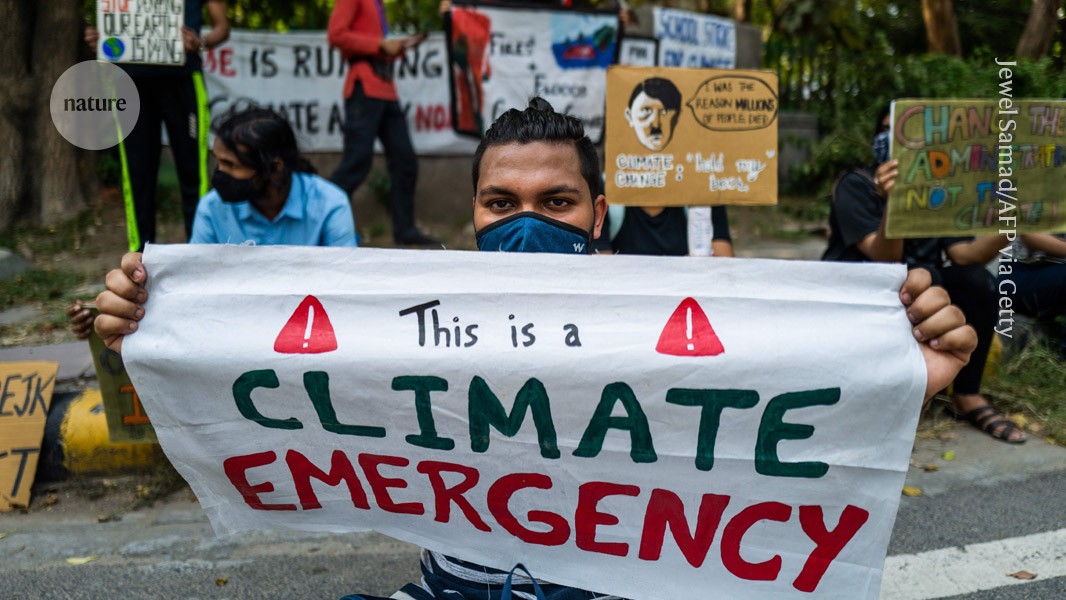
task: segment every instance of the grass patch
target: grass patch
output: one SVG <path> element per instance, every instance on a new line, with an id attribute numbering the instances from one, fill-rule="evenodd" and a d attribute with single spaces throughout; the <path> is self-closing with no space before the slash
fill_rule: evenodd
<path id="1" fill-rule="evenodd" d="M 65 270 L 47 270 L 35 269 L 0 282 L 0 310 L 4 310 L 20 304 L 37 303 L 64 299 L 70 290 L 86 283 L 89 279 L 83 274 Z"/>
<path id="2" fill-rule="evenodd" d="M 1019 413 L 1040 424 L 1035 430 L 1030 424 L 1030 431 L 1039 435 L 1043 435 L 1061 445 L 1066 445 L 1066 368 L 1066 362 L 1044 343 L 1029 343 L 1021 352 L 1004 356 L 997 373 L 985 382 L 983 391 L 994 398 L 997 406 L 1006 411 Z"/>
<path id="3" fill-rule="evenodd" d="M 74 298 L 74 292 L 85 287 L 90 280 L 89 275 L 67 270 L 44 270 L 36 269 L 0 282 L 0 310 L 6 311 L 19 306 L 29 310 L 18 320 L 0 325 L 0 347 L 15 346 L 30 343 L 57 343 L 73 339 L 66 311 Z"/>
<path id="4" fill-rule="evenodd" d="M 15 232 L 0 236 L 0 246 L 11 248 L 19 248 L 24 247 L 32 251 L 33 255 L 53 255 L 72 247 L 77 248 L 80 244 L 84 232 L 95 225 L 96 217 L 91 210 L 84 210 L 73 218 L 56 226 L 37 228 L 20 228 Z"/>

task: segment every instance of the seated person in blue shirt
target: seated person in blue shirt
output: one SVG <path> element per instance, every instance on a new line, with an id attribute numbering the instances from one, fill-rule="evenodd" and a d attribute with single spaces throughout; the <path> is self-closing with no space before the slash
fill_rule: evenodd
<path id="1" fill-rule="evenodd" d="M 488 129 L 475 155 L 472 173 L 474 186 L 473 217 L 479 251 L 498 251 L 589 254 L 592 240 L 598 237 L 607 208 L 600 187 L 599 163 L 594 145 L 585 134 L 580 119 L 556 113 L 547 101 L 535 96 L 525 110 L 510 109 Z M 977 341 L 972 328 L 965 325 L 960 311 L 950 305 L 943 289 L 930 287 L 930 275 L 920 268 L 909 273 L 899 293 L 902 304 L 907 305 L 914 336 L 920 341 L 927 368 L 927 398 L 947 384 L 968 359 Z M 416 600 L 499 600 L 508 573 L 436 552 L 423 550 L 421 585 L 409 584 L 392 597 Z M 106 290 L 97 299 L 101 312 L 95 328 L 113 350 L 120 351 L 123 336 L 137 331 L 137 321 L 143 318 L 147 291 L 142 287 L 148 276 L 137 252 L 124 256 L 121 268 L 108 273 Z M 521 577 L 513 586 L 516 598 L 533 598 L 538 587 L 546 600 L 609 600 L 617 597 Z M 591 572 L 586 587 L 596 589 L 600 583 Z M 375 600 L 370 596 L 346 596 L 350 600 Z"/>
<path id="2" fill-rule="evenodd" d="M 212 189 L 198 204 L 189 243 L 220 243 L 239 244 L 248 242 L 270 245 L 357 246 L 353 215 L 347 195 L 339 188 L 315 174 L 315 169 L 299 152 L 293 130 L 283 117 L 270 109 L 254 108 L 230 117 L 218 126 L 212 151 L 219 164 L 212 178 Z"/>
<path id="3" fill-rule="evenodd" d="M 212 179 L 212 191 L 201 198 L 197 206 L 189 243 L 214 243 L 274 245 L 357 246 L 353 215 L 347 194 L 330 182 L 316 175 L 314 167 L 299 153 L 294 132 L 288 122 L 276 112 L 261 108 L 253 108 L 225 119 L 218 125 L 212 151 L 219 165 Z M 92 312 L 82 301 L 78 299 L 68 309 L 73 333 L 80 339 L 87 339 L 93 322 Z"/>

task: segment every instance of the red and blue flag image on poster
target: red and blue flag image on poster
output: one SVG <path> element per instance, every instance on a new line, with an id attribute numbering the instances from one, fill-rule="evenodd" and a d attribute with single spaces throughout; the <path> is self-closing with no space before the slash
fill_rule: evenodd
<path id="1" fill-rule="evenodd" d="M 335 351 L 338 347 L 334 330 L 327 313 L 319 300 L 314 295 L 307 295 L 295 310 L 275 340 L 274 347 L 275 352 L 287 354 L 315 354 Z"/>
<path id="2" fill-rule="evenodd" d="M 564 69 L 599 67 L 604 69 L 614 63 L 617 50 L 618 30 L 614 24 L 601 23 L 591 20 L 575 20 L 571 15 L 557 13 L 552 15 L 552 51 L 557 65 Z"/>
<path id="3" fill-rule="evenodd" d="M 679 305 L 669 319 L 660 336 L 656 349 L 657 353 L 677 356 L 714 356 L 725 352 L 724 347 L 698 302 L 692 298 L 686 298 Z"/>
<path id="4" fill-rule="evenodd" d="M 564 9 L 455 0 L 446 23 L 447 32 L 452 126 L 457 134 L 480 137 L 493 121 L 509 109 L 525 109 L 531 97 L 538 96 L 549 102 L 558 111 L 577 117 L 585 124 L 586 132 L 594 142 L 601 141 L 605 119 L 606 70 L 617 58 L 620 25 L 617 11 Z"/>

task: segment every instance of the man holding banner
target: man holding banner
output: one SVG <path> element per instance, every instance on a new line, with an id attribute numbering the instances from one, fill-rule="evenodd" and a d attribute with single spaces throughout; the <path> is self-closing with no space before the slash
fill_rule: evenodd
<path id="1" fill-rule="evenodd" d="M 588 254 L 591 240 L 599 235 L 606 210 L 605 197 L 599 193 L 599 168 L 595 149 L 577 119 L 555 113 L 547 102 L 535 97 L 523 112 L 513 108 L 502 115 L 484 137 L 474 158 L 474 223 L 481 251 L 499 251 Z M 916 269 L 908 275 L 897 297 L 905 306 L 926 367 L 925 397 L 944 386 L 968 360 L 975 343 L 973 330 L 965 325 L 960 312 L 949 304 L 944 290 L 930 287 L 928 273 Z M 516 578 L 501 571 L 427 550 L 422 558 L 423 586 L 409 585 L 393 597 L 420 600 L 461 596 L 465 598 L 499 598 L 503 589 L 555 600 L 584 600 L 610 597 L 562 585 L 541 584 L 532 578 Z M 102 314 L 95 327 L 113 349 L 120 349 L 124 335 L 135 332 L 144 314 L 146 272 L 139 254 L 125 255 L 121 269 L 108 273 L 108 289 L 97 298 Z M 468 544 L 459 537 L 449 540 L 459 556 L 469 555 Z M 580 586 L 594 589 L 606 583 L 592 574 Z M 594 513 L 592 518 L 604 523 L 609 515 Z M 473 280 L 488 273 L 469 273 Z M 822 559 L 827 567 L 832 558 Z"/>

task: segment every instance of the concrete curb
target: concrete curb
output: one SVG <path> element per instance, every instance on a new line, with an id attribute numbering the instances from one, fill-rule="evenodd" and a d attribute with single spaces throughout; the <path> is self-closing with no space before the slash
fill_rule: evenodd
<path id="1" fill-rule="evenodd" d="M 46 426 L 37 473 L 37 481 L 54 481 L 83 476 L 119 475 L 146 471 L 167 460 L 159 445 L 154 443 L 114 443 L 110 441 L 107 423 L 101 393 L 96 387 L 89 387 L 78 393 L 57 394 L 53 399 Z"/>

